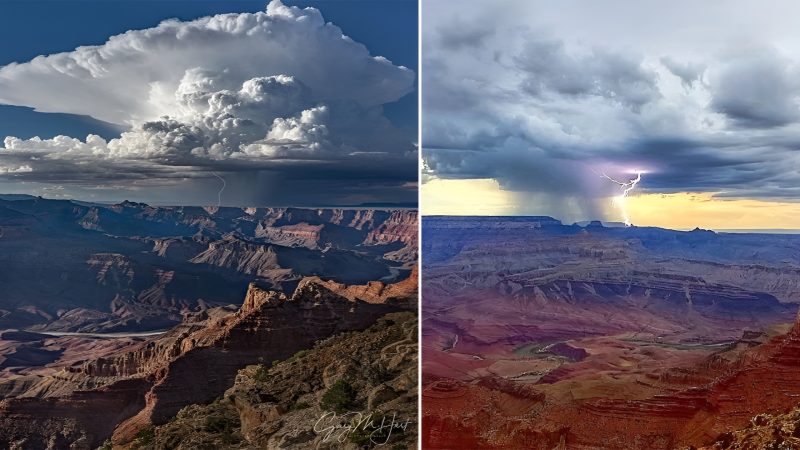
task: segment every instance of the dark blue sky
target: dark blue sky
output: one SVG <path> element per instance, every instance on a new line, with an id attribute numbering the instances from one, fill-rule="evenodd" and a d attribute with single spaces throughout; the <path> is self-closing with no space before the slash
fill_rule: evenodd
<path id="1" fill-rule="evenodd" d="M 149 28 L 168 18 L 187 20 L 214 14 L 232 12 L 251 12 L 264 10 L 268 1 L 154 0 L 89 0 L 69 1 L 47 0 L 3 0 L 0 4 L 0 65 L 28 61 L 36 56 L 72 50 L 78 46 L 102 44 L 111 36 L 133 29 Z M 417 72 L 417 0 L 284 0 L 285 4 L 319 9 L 327 21 L 334 23 L 353 39 L 366 45 L 374 55 L 382 55 Z M 118 133 L 114 128 L 90 118 L 63 114 L 42 114 L 21 107 L 0 106 L 0 139 L 8 135 L 26 138 L 38 135 L 43 138 L 64 134 L 82 138 L 91 132 L 110 138 Z M 386 116 L 398 126 L 415 129 L 417 124 L 417 100 L 415 92 L 397 102 L 386 106 Z"/>

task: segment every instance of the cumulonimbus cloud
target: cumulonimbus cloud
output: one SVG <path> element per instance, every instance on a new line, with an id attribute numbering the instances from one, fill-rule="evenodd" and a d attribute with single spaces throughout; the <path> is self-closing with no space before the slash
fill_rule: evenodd
<path id="1" fill-rule="evenodd" d="M 11 64 L 0 69 L 0 103 L 35 107 L 39 111 L 84 114 L 109 122 L 133 125 L 165 115 L 179 115 L 182 100 L 174 95 L 185 79 L 187 71 L 200 69 L 215 76 L 214 84 L 217 89 L 235 89 L 248 79 L 268 75 L 296 76 L 313 92 L 317 101 L 354 101 L 367 108 L 396 100 L 412 90 L 413 72 L 396 66 L 384 58 L 371 56 L 367 48 L 344 35 L 338 27 L 325 21 L 317 9 L 288 7 L 276 0 L 270 3 L 265 12 L 223 14 L 187 22 L 168 20 L 151 29 L 134 30 L 112 37 L 103 45 L 80 47 L 71 52 L 37 57 L 24 64 Z"/>
<path id="2" fill-rule="evenodd" d="M 150 180 L 211 176 L 212 171 L 280 170 L 294 164 L 322 164 L 333 161 L 340 170 L 348 166 L 356 170 L 361 159 L 414 160 L 414 134 L 395 127 L 383 114 L 383 106 L 414 91 L 414 72 L 371 53 L 331 23 L 326 23 L 318 10 L 284 6 L 279 0 L 273 0 L 263 12 L 225 14 L 184 22 L 170 19 L 151 29 L 129 31 L 111 38 L 104 44 L 53 55 L 35 57 L 32 61 L 0 67 L 0 103 L 32 107 L 39 111 L 82 114 L 129 128 L 118 138 L 107 141 L 93 134 L 84 139 L 62 136 L 51 139 L 5 137 L 0 153 L 0 174 L 19 180 L 82 184 L 103 184 L 105 180 L 146 179 Z M 417 174 L 410 172 L 404 178 L 414 180 Z"/>

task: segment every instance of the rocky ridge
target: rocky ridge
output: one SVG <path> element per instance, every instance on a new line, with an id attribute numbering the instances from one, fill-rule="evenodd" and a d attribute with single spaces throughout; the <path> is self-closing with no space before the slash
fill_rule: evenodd
<path id="1" fill-rule="evenodd" d="M 285 360 L 251 366 L 239 371 L 234 384 L 221 396 L 208 405 L 196 404 L 185 407 L 166 424 L 148 429 L 130 444 L 130 448 L 155 450 L 208 448 L 223 449 L 283 448 L 290 449 L 359 449 L 385 446 L 392 449 L 416 449 L 416 373 L 417 354 L 415 313 L 405 312 L 388 314 L 364 331 L 343 333 L 321 341 L 312 349 L 300 352 Z M 347 411 L 340 410 L 336 417 L 336 405 L 326 404 L 326 393 L 335 389 L 344 382 L 351 390 L 353 396 L 341 400 Z M 355 430 L 330 430 L 331 425 L 349 425 L 357 416 L 370 424 Z"/>
<path id="2" fill-rule="evenodd" d="M 698 450 L 754 450 L 758 449 L 775 450 L 790 450 L 800 448 L 800 407 L 786 413 L 773 415 L 769 414 L 760 414 L 751 418 L 750 422 L 745 428 L 734 431 L 726 432 L 717 437 L 713 444 L 699 448 Z M 685 450 L 696 450 L 693 446 Z"/>
<path id="3" fill-rule="evenodd" d="M 412 304 L 412 300 L 402 295 L 417 295 L 406 288 L 352 288 L 339 284 L 329 284 L 317 278 L 302 280 L 291 296 L 251 284 L 242 306 L 237 312 L 219 317 L 194 316 L 164 335 L 139 344 L 137 348 L 66 370 L 55 377 L 67 380 L 92 380 L 92 388 L 47 398 L 23 397 L 8 398 L 0 402 L 0 445 L 21 448 L 49 448 L 51 441 L 70 448 L 94 448 L 112 435 L 115 442 L 130 442 L 138 433 L 154 424 L 165 423 L 187 404 L 211 401 L 229 387 L 241 367 L 259 362 L 285 359 L 298 351 L 309 348 L 317 341 L 342 331 L 366 329 L 379 317 Z M 359 293 L 348 298 L 334 291 Z M 97 422 L 99 416 L 108 417 L 108 421 Z M 117 411 L 116 416 L 109 417 L 107 411 Z"/>

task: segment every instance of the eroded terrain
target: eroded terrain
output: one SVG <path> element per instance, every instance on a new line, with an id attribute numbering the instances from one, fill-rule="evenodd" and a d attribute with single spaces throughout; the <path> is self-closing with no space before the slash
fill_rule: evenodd
<path id="1" fill-rule="evenodd" d="M 800 298 L 800 237 L 720 234 L 699 230 L 683 232 L 651 228 L 606 228 L 597 223 L 567 226 L 547 217 L 517 218 L 432 217 L 423 219 L 423 425 L 423 442 L 428 448 L 667 449 L 708 444 L 726 430 L 743 426 L 754 414 L 789 408 L 798 404 L 800 374 L 792 329 Z"/>
<path id="2" fill-rule="evenodd" d="M 26 197 L 0 204 L 0 325 L 0 447 L 26 449 L 62 448 L 93 449 L 107 442 L 124 449 L 155 427 L 171 421 L 186 405 L 203 405 L 214 400 L 234 385 L 238 372 L 247 366 L 285 360 L 332 336 L 367 329 L 388 314 L 417 309 L 417 231 L 415 210 L 157 207 L 127 202 L 114 206 Z M 367 391 L 376 388 L 357 378 L 351 382 Z M 400 440 L 414 440 L 415 430 Z M 370 393 L 358 391 L 359 399 Z"/>

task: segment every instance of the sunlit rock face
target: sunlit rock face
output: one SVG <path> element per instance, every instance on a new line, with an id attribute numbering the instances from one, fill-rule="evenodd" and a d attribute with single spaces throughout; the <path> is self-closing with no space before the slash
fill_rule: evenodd
<path id="1" fill-rule="evenodd" d="M 83 363 L 77 363 L 58 372 L 17 387 L 17 393 L 0 402 L 1 442 L 7 445 L 25 441 L 34 448 L 46 447 L 51 438 L 62 444 L 95 448 L 112 436 L 115 443 L 128 443 L 153 425 L 167 423 L 186 405 L 210 402 L 232 386 L 238 371 L 248 365 L 284 360 L 301 350 L 310 349 L 318 341 L 343 332 L 364 330 L 389 313 L 413 309 L 417 295 L 415 275 L 408 279 L 376 290 L 373 284 L 362 286 L 345 285 L 312 277 L 303 279 L 291 295 L 250 285 L 241 307 L 235 311 L 212 309 L 190 317 L 169 332 Z M 96 416 L 115 410 L 108 420 L 97 421 Z"/>

